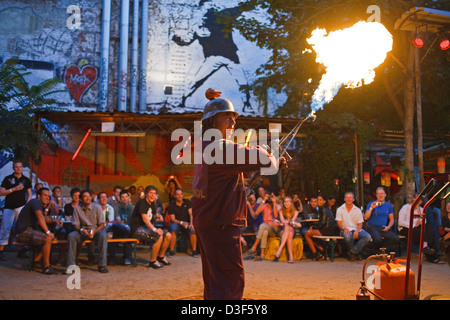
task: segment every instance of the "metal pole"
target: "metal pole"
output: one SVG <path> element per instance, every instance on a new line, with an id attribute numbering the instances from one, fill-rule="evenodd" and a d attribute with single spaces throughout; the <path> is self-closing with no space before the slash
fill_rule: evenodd
<path id="1" fill-rule="evenodd" d="M 120 31 L 119 54 L 119 71 L 118 78 L 119 76 L 118 85 L 118 111 L 126 111 L 127 94 L 128 78 L 128 58 L 129 18 L 129 0 L 121 0 L 120 19 Z"/>
<path id="2" fill-rule="evenodd" d="M 422 191 L 416 198 L 413 202 L 411 206 L 410 213 L 410 218 L 408 232 L 407 256 L 406 265 L 405 291 L 405 300 L 408 299 L 409 279 L 409 274 L 411 262 L 412 245 L 413 223 L 413 217 L 415 209 L 418 205 L 422 197 L 426 195 L 434 188 L 435 184 L 435 179 L 431 179 L 424 189 Z"/>
<path id="3" fill-rule="evenodd" d="M 99 79 L 98 102 L 98 111 L 106 111 L 108 108 L 108 93 L 109 71 L 109 55 L 110 35 L 111 13 L 111 0 L 103 0 L 102 21 L 101 37 L 100 60 L 100 75 Z"/>
<path id="4" fill-rule="evenodd" d="M 423 188 L 425 184 L 424 179 L 423 154 L 423 144 L 422 121 L 422 109 L 421 88 L 421 84 L 420 61 L 420 53 L 419 48 L 415 48 L 415 72 L 414 70 L 415 85 L 416 105 L 417 119 L 418 153 L 418 162 L 419 176 L 420 182 L 419 180 L 420 189 L 424 189 Z"/>
<path id="5" fill-rule="evenodd" d="M 146 71 L 147 65 L 147 60 L 148 38 L 148 24 L 149 4 L 149 0 L 142 0 L 141 30 L 141 46 L 139 72 L 139 111 L 142 112 L 146 111 L 147 107 L 146 105 L 147 97 L 146 92 L 147 86 L 146 79 L 147 75 Z"/>
<path id="6" fill-rule="evenodd" d="M 132 32 L 132 38 L 131 61 L 131 70 L 130 93 L 130 112 L 136 112 L 137 96 L 137 83 L 138 61 L 138 42 L 139 20 L 139 0 L 133 0 L 133 9 Z"/>

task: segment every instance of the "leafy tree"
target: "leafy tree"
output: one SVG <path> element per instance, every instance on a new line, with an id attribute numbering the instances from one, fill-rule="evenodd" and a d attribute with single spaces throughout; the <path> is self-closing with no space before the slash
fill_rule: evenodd
<path id="1" fill-rule="evenodd" d="M 305 162 L 305 173 L 317 176 L 319 186 L 326 184 L 337 175 L 341 175 L 341 181 L 349 180 L 342 167 L 351 168 L 351 150 L 349 140 L 352 132 L 362 136 L 361 151 L 372 135 L 384 128 L 399 129 L 405 131 L 405 165 L 412 172 L 414 163 L 413 144 L 414 112 L 415 108 L 414 93 L 414 80 L 413 47 L 411 43 L 411 33 L 394 30 L 394 23 L 405 12 L 416 5 L 446 10 L 449 5 L 446 1 L 330 0 L 321 1 L 311 0 L 249 0 L 241 2 L 242 14 L 238 17 L 222 17 L 223 21 L 238 29 L 249 40 L 254 41 L 262 48 L 270 49 L 273 53 L 271 59 L 257 70 L 258 78 L 253 85 L 254 93 L 263 98 L 266 88 L 273 88 L 287 95 L 287 101 L 276 113 L 283 115 L 305 116 L 310 112 L 309 105 L 312 95 L 324 72 L 323 68 L 314 61 L 315 54 L 302 54 L 303 49 L 310 47 L 306 40 L 317 27 L 324 28 L 328 31 L 346 28 L 361 20 L 365 20 L 370 16 L 366 13 L 368 5 L 377 4 L 381 10 L 381 21 L 394 37 L 393 51 L 378 69 L 373 83 L 356 89 L 341 89 L 332 102 L 325 106 L 323 111 L 318 111 L 318 121 L 308 128 L 311 137 L 306 140 L 304 150 L 312 150 Z M 436 98 L 448 93 L 448 63 L 440 59 L 428 58 L 424 66 L 422 90 L 424 114 L 440 112 L 447 121 L 441 126 L 433 126 L 434 130 L 444 132 L 448 130 L 448 113 L 444 113 L 449 100 Z M 266 11 L 268 20 L 264 22 L 246 12 L 256 9 Z M 408 194 L 412 197 L 413 183 L 406 184 Z M 352 121 L 335 121 L 347 117 Z M 339 157 L 335 158 L 335 152 Z"/>
<path id="2" fill-rule="evenodd" d="M 44 143 L 51 143 L 51 139 L 46 135 L 44 131 L 39 129 L 38 120 L 34 115 L 38 112 L 43 113 L 52 109 L 51 105 L 55 103 L 55 100 L 49 97 L 54 93 L 63 91 L 65 90 L 54 90 L 61 81 L 57 78 L 46 80 L 35 86 L 30 86 L 25 77 L 29 74 L 24 67 L 20 66 L 18 57 L 14 57 L 4 62 L 0 67 L 0 149 L 14 155 L 15 158 L 21 160 L 27 163 L 29 158 L 35 163 L 39 163 L 39 159 L 38 152 Z"/>

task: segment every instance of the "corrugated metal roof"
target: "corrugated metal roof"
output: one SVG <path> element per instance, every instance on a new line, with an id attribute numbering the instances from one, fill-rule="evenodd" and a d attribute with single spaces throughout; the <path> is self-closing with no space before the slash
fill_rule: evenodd
<path id="1" fill-rule="evenodd" d="M 407 31 L 416 31 L 416 28 L 426 24 L 428 31 L 433 32 L 437 32 L 450 25 L 450 12 L 446 11 L 422 7 L 413 7 L 408 11 L 402 14 L 402 16 L 395 22 L 394 29 L 398 30 Z"/>
<path id="2" fill-rule="evenodd" d="M 89 117 L 96 116 L 100 118 L 103 117 L 135 117 L 152 118 L 156 117 L 161 118 L 166 118 L 176 116 L 186 118 L 201 118 L 203 113 L 201 111 L 193 112 L 162 112 L 164 113 L 153 111 L 136 112 L 120 111 L 114 111 L 112 112 L 108 111 L 86 110 L 62 110 L 60 111 L 51 111 L 38 113 L 39 116 L 49 119 L 52 118 L 64 117 L 67 121 L 67 116 L 74 115 L 81 117 Z M 264 116 L 258 115 L 244 114 L 239 116 L 239 119 L 258 119 L 275 120 L 283 122 L 294 123 L 300 120 L 292 115 L 288 116 L 280 116 L 272 115 Z"/>

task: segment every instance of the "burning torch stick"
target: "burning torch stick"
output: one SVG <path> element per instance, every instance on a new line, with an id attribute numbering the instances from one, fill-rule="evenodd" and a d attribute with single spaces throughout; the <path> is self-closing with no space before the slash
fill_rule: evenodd
<path id="1" fill-rule="evenodd" d="M 176 158 L 177 160 L 183 156 L 183 150 L 188 146 L 186 145 L 190 145 L 191 140 L 191 136 L 189 136 L 179 153 Z"/>
<path id="2" fill-rule="evenodd" d="M 88 129 L 87 133 L 86 134 L 80 144 L 73 156 L 71 160 L 73 161 L 77 156 L 85 142 L 89 135 L 90 135 L 91 129 Z"/>
<path id="3" fill-rule="evenodd" d="M 315 121 L 317 117 L 313 112 L 305 118 L 301 119 L 291 131 L 280 141 L 279 146 L 279 155 L 278 160 L 285 155 L 289 157 L 289 160 L 293 158 L 289 155 L 288 155 L 286 151 L 290 146 L 292 142 L 297 134 L 300 128 L 306 121 L 310 119 L 313 121 Z M 255 174 L 249 178 L 247 183 L 246 190 L 247 197 L 251 190 L 255 185 L 263 176 L 259 174 Z M 266 150 L 269 151 L 271 150 Z"/>

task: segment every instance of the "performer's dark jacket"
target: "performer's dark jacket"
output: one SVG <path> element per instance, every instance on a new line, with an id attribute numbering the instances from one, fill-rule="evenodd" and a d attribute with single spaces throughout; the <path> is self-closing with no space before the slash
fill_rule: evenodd
<path id="1" fill-rule="evenodd" d="M 201 164 L 196 164 L 194 168 L 194 179 L 193 183 L 194 195 L 192 201 L 193 222 L 195 227 L 223 226 L 232 225 L 241 227 L 246 226 L 247 221 L 246 216 L 246 197 L 244 181 L 244 173 L 256 172 L 260 171 L 261 167 L 267 167 L 274 166 L 274 158 L 270 158 L 267 152 L 263 149 L 259 147 L 249 147 L 223 139 L 218 141 L 203 141 L 202 150 L 203 155 Z M 207 163 L 212 156 L 215 160 L 210 164 Z"/>

